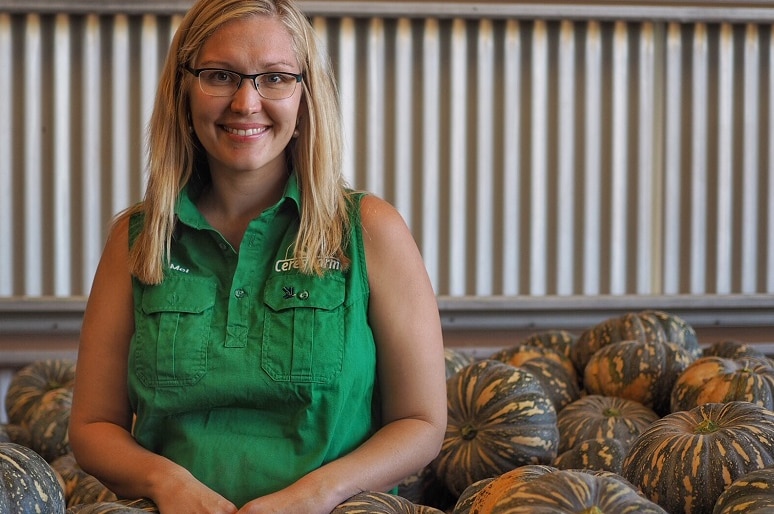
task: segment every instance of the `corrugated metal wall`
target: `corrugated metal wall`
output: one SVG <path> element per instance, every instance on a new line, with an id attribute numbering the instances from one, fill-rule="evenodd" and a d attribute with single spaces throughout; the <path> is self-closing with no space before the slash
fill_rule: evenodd
<path id="1" fill-rule="evenodd" d="M 383 196 L 399 207 L 416 236 L 440 296 L 555 295 L 774 294 L 774 81 L 771 74 L 774 52 L 771 25 L 753 23 L 518 19 L 505 17 L 362 17 L 317 15 L 312 19 L 333 57 L 342 97 L 348 142 L 346 172 L 353 184 Z M 143 140 L 158 71 L 178 18 L 167 14 L 0 14 L 0 297 L 79 296 L 87 294 L 110 217 L 140 198 L 143 186 Z"/>

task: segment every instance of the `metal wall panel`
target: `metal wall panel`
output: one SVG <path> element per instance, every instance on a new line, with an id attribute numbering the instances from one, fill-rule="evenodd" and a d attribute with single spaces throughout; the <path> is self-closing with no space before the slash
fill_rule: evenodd
<path id="1" fill-rule="evenodd" d="M 316 15 L 312 21 L 332 56 L 342 99 L 347 145 L 345 172 L 353 185 L 382 195 L 398 207 L 417 238 L 438 294 L 448 297 L 774 294 L 774 84 L 771 73 L 774 50 L 770 25 L 749 23 L 612 20 Z M 144 130 L 153 101 L 156 77 L 179 17 L 165 14 L 0 13 L 0 156 L 0 297 L 75 297 L 87 295 L 111 216 L 141 198 L 144 180 Z"/>

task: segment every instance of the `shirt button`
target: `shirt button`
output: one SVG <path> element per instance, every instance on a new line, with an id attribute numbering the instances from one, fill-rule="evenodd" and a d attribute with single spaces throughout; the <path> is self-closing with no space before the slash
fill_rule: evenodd
<path id="1" fill-rule="evenodd" d="M 305 290 L 298 293 L 298 298 L 302 300 L 304 300 L 308 299 L 309 295 L 309 292 Z"/>
<path id="2" fill-rule="evenodd" d="M 247 294 L 245 290 L 240 288 L 240 289 L 235 290 L 234 295 L 235 297 L 239 299 L 244 298 Z"/>
<path id="3" fill-rule="evenodd" d="M 228 246 L 226 243 L 222 242 L 220 242 L 218 246 L 219 246 L 220 249 L 224 251 L 227 250 Z"/>

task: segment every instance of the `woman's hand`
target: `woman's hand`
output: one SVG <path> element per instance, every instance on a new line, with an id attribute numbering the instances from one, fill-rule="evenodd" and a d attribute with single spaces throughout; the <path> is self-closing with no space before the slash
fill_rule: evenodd
<path id="1" fill-rule="evenodd" d="M 200 482 L 181 467 L 179 470 L 167 476 L 155 494 L 153 500 L 156 504 L 161 514 L 234 514 L 238 511 L 235 505 Z"/>

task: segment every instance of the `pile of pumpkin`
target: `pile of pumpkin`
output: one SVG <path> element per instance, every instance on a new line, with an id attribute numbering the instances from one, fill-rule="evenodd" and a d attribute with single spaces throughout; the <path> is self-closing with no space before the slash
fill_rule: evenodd
<path id="1" fill-rule="evenodd" d="M 448 425 L 441 452 L 431 464 L 400 483 L 397 495 L 366 491 L 337 507 L 334 513 L 434 514 L 583 513 L 754 514 L 774 512 L 774 361 L 752 346 L 736 341 L 723 341 L 701 348 L 694 329 L 681 318 L 662 311 L 641 311 L 609 319 L 576 335 L 560 329 L 538 332 L 483 359 L 452 349 L 446 348 Z M 14 375 L 6 394 L 7 425 L 0 425 L 0 513 L 113 514 L 157 512 L 148 500 L 123 501 L 77 466 L 66 438 L 76 365 L 69 360 L 36 361 Z"/>
<path id="2" fill-rule="evenodd" d="M 447 379 L 448 427 L 440 455 L 428 467 L 402 484 L 399 492 L 408 499 L 452 514 L 517 513 L 653 513 L 688 514 L 773 513 L 774 505 L 774 361 L 752 346 L 739 341 L 720 341 L 701 348 L 695 331 L 685 320 L 662 311 L 648 310 L 610 318 L 577 335 L 561 330 L 541 331 L 479 361 L 452 349 L 447 349 Z"/>

